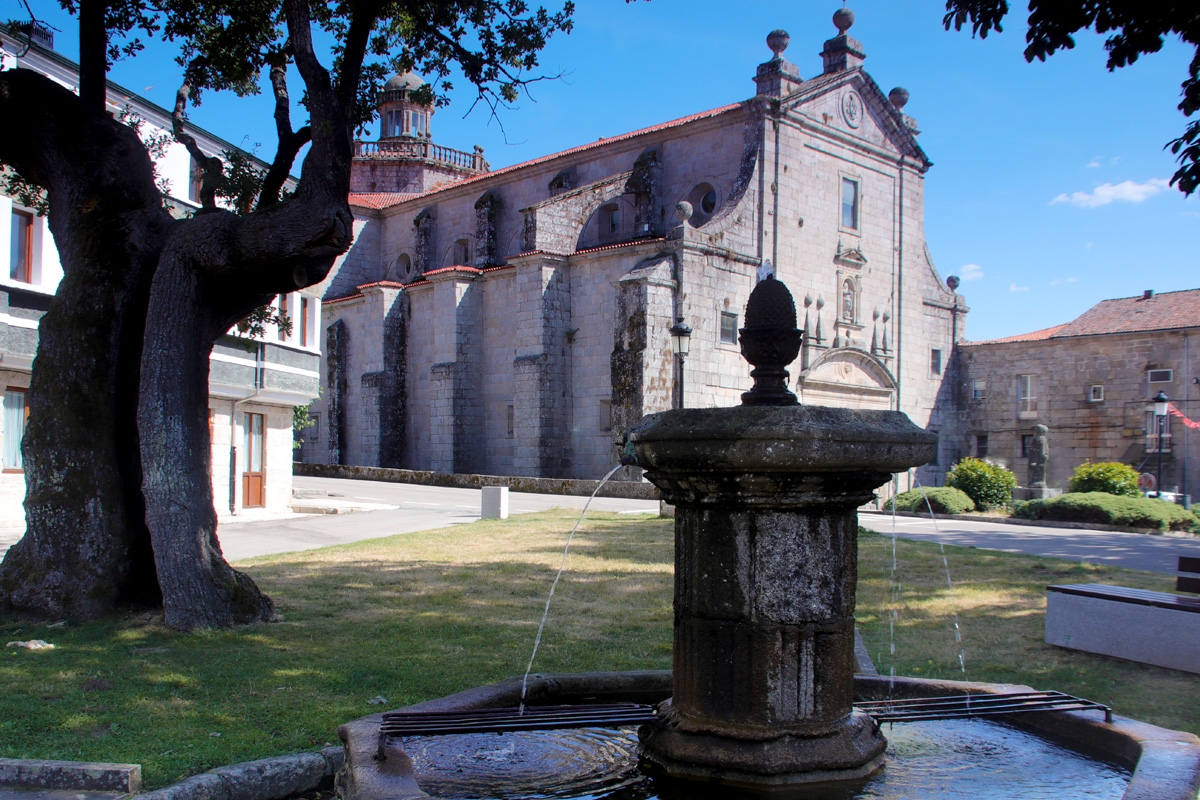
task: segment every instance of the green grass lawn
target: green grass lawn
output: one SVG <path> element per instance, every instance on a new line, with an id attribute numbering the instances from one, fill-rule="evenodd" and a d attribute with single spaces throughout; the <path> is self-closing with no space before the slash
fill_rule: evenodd
<path id="1" fill-rule="evenodd" d="M 160 786 L 218 765 L 321 747 L 336 740 L 336 725 L 367 714 L 428 699 L 522 673 L 574 513 L 553 511 L 326 549 L 257 559 L 240 564 L 273 597 L 285 621 L 229 631 L 179 634 L 162 627 L 160 618 L 140 615 L 80 626 L 0 622 L 2 641 L 44 638 L 57 648 L 38 652 L 6 647 L 0 656 L 0 757 L 36 757 L 141 763 L 148 786 Z M 1057 582 L 1105 582 L 1169 590 L 1166 576 L 960 548 L 946 548 L 955 589 L 948 593 L 936 545 L 898 541 L 899 591 L 892 591 L 890 539 L 866 533 L 860 539 L 859 625 L 882 673 L 961 678 L 952 621 L 959 616 L 968 679 L 1016 682 L 1071 692 L 1112 704 L 1123 714 L 1200 734 L 1200 676 L 1058 650 L 1041 643 L 1045 584 Z M 670 667 L 672 528 L 669 520 L 594 513 L 582 525 L 556 596 L 535 671 L 615 670 Z M 896 610 L 895 656 L 889 653 L 889 615 Z M 377 695 L 387 699 L 387 707 L 369 704 Z"/>

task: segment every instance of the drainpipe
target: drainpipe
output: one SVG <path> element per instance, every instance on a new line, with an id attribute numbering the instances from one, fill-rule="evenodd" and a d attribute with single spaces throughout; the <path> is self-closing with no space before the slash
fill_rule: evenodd
<path id="1" fill-rule="evenodd" d="M 1190 339 L 1186 329 L 1183 333 L 1184 345 L 1184 369 L 1185 375 L 1183 405 L 1185 414 L 1191 410 L 1187 395 L 1192 382 L 1190 370 L 1191 365 L 1190 358 Z M 1182 493 L 1189 494 L 1187 476 L 1189 436 L 1189 426 L 1183 425 L 1183 446 L 1181 464 L 1180 484 Z"/>
<path id="2" fill-rule="evenodd" d="M 250 396 L 233 402 L 231 411 L 230 432 L 231 441 L 230 448 L 229 509 L 231 516 L 237 516 L 236 490 L 238 477 L 237 472 L 238 459 L 237 454 L 236 418 L 239 407 L 256 399 L 260 396 L 264 381 L 264 344 L 259 342 L 255 354 L 255 369 L 254 392 Z"/>

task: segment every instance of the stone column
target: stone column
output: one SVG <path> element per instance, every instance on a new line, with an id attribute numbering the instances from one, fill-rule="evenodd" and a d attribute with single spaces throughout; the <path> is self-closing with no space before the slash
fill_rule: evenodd
<path id="1" fill-rule="evenodd" d="M 483 410 L 480 394 L 482 363 L 481 299 L 475 283 L 479 271 L 467 268 L 441 271 L 429 277 L 434 285 L 434 352 L 437 362 L 432 365 L 430 375 L 432 397 L 429 411 L 431 431 L 431 469 L 443 473 L 465 473 L 482 471 L 484 459 Z"/>
<path id="2" fill-rule="evenodd" d="M 571 418 L 571 353 L 566 334 L 571 330 L 571 289 L 566 257 L 538 253 L 528 258 L 510 259 L 516 268 L 518 303 L 512 314 L 515 351 L 513 364 L 514 386 L 514 472 L 518 475 L 537 477 L 567 477 L 572 463 L 570 430 Z"/>
<path id="3" fill-rule="evenodd" d="M 639 465 L 676 510 L 674 696 L 656 722 L 642 728 L 646 759 L 672 776 L 738 783 L 773 785 L 855 778 L 878 769 L 887 742 L 869 717 L 852 711 L 857 510 L 895 473 L 932 459 L 936 437 L 918 428 L 903 413 L 802 406 L 743 406 L 735 408 L 674 410 L 649 416 L 631 434 Z"/>

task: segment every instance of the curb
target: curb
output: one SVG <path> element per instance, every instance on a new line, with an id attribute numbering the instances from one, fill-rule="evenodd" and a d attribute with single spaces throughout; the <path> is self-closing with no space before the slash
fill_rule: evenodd
<path id="1" fill-rule="evenodd" d="M 38 760 L 0 759 L 0 788 L 42 791 L 64 790 L 109 792 L 115 795 L 136 796 L 137 800 L 282 800 L 292 795 L 329 786 L 344 760 L 344 749 L 339 746 L 330 746 L 319 751 L 280 756 L 219 767 L 168 786 L 139 794 L 142 784 L 140 765 Z"/>
<path id="2" fill-rule="evenodd" d="M 594 480 L 521 477 L 458 473 L 440 473 L 377 467 L 318 464 L 293 462 L 293 475 L 300 476 L 368 480 L 397 483 L 477 489 L 487 486 L 506 486 L 515 492 L 588 496 L 598 488 L 600 481 Z M 597 495 L 601 497 L 654 500 L 659 499 L 658 488 L 647 482 L 610 480 Z"/>
<path id="3" fill-rule="evenodd" d="M 332 746 L 315 753 L 310 752 L 274 757 L 220 767 L 153 791 L 137 795 L 138 800 L 281 800 L 295 794 L 313 790 L 332 783 L 333 777 L 341 767 L 344 759 L 344 749 L 339 746 Z"/>
<path id="4" fill-rule="evenodd" d="M 1148 535 L 1164 535 L 1183 538 L 1200 538 L 1197 534 L 1180 531 L 1169 531 L 1165 532 L 1155 529 L 1151 529 L 1095 523 L 1058 521 L 1054 520 L 1029 520 L 1012 517 L 988 517 L 965 514 L 943 514 L 935 516 L 935 520 L 951 520 L 1006 525 L 1059 528 L 1067 529 L 1133 533 Z M 931 519 L 928 513 L 897 511 L 894 516 L 912 518 Z M 892 517 L 894 512 L 859 508 L 859 513 L 883 517 Z"/>
<path id="5" fill-rule="evenodd" d="M 142 787 L 141 766 L 137 764 L 61 761 L 56 760 L 0 758 L 0 787 L 10 789 L 87 791 L 129 794 L 138 792 Z"/>

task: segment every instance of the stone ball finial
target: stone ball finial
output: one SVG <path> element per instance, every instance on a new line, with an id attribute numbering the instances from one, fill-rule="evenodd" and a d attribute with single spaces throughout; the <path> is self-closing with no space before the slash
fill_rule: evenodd
<path id="1" fill-rule="evenodd" d="M 954 293 L 960 285 L 960 277 L 953 275 L 947 276 L 946 283 L 947 287 Z"/>
<path id="2" fill-rule="evenodd" d="M 806 294 L 803 301 L 805 309 L 809 307 L 813 304 L 813 299 L 811 294 Z"/>
<path id="3" fill-rule="evenodd" d="M 787 31 L 780 29 L 775 29 L 768 34 L 766 41 L 768 46 L 773 53 L 776 59 L 780 58 L 783 52 L 788 48 L 790 41 L 790 37 Z"/>
<path id="4" fill-rule="evenodd" d="M 853 26 L 855 19 L 855 15 L 849 8 L 843 7 L 835 12 L 833 16 L 833 22 L 840 34 L 844 34 Z"/>
<path id="5" fill-rule="evenodd" d="M 745 311 L 745 327 L 738 332 L 742 355 L 755 368 L 750 372 L 755 385 L 741 397 L 743 405 L 789 406 L 800 402 L 787 388 L 788 373 L 786 367 L 799 355 L 803 334 L 797 327 L 797 315 L 795 302 L 788 288 L 772 274 L 760 281 L 751 293 Z"/>
<path id="6" fill-rule="evenodd" d="M 816 302 L 816 306 L 819 311 L 824 307 L 825 303 L 823 296 L 818 296 Z"/>
<path id="7" fill-rule="evenodd" d="M 906 88 L 897 86 L 889 92 L 888 98 L 895 108 L 902 110 L 910 98 L 910 94 Z"/>
<path id="8" fill-rule="evenodd" d="M 693 216 L 693 207 L 691 203 L 687 201 L 680 201 L 675 208 L 675 214 L 682 224 L 686 222 Z"/>

